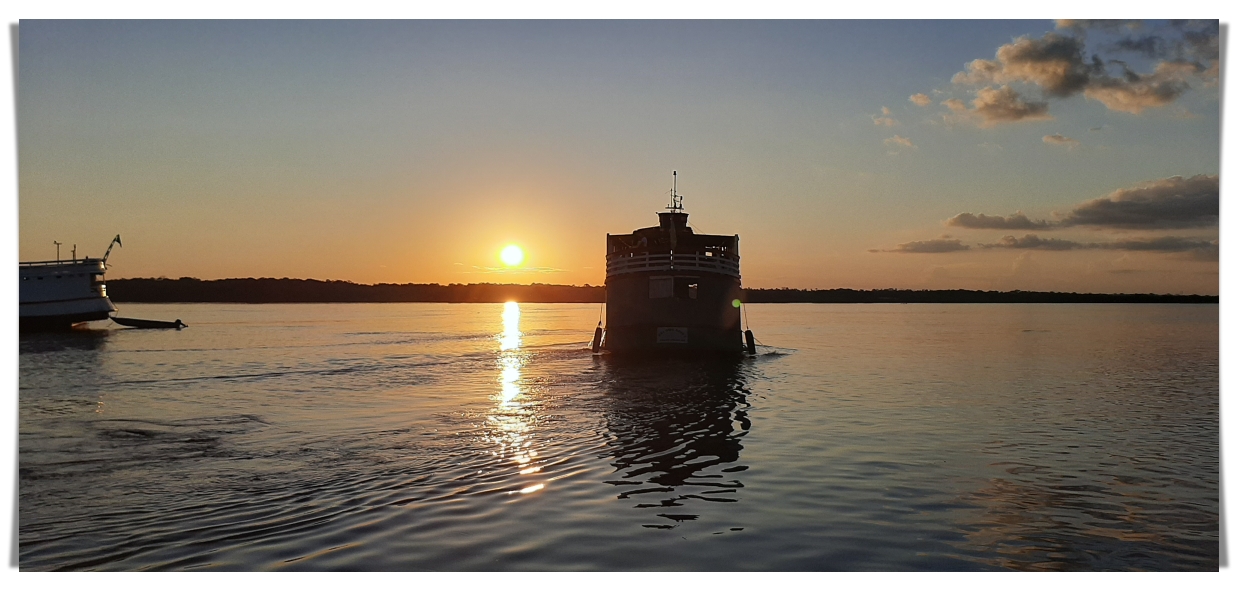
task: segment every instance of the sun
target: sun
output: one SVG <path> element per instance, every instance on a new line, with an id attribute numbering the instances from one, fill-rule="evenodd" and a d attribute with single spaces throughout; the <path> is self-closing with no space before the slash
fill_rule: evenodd
<path id="1" fill-rule="evenodd" d="M 524 251 L 518 246 L 513 244 L 505 247 L 500 254 L 500 258 L 505 265 L 509 267 L 514 267 L 520 265 L 524 259 Z"/>

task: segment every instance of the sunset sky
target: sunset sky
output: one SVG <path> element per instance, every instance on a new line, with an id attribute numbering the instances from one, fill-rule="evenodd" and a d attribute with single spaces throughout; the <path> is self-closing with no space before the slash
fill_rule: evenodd
<path id="1" fill-rule="evenodd" d="M 941 288 L 1218 294 L 1220 131 L 1218 22 L 956 21 L 22 21 L 17 101 L 20 259 L 53 260 L 56 240 L 98 257 L 117 233 L 125 245 L 111 254 L 109 277 L 287 277 L 379 282 L 603 284 L 605 235 L 656 224 L 676 169 L 691 225 L 700 233 L 739 234 L 745 287 Z M 498 255 L 510 243 L 524 248 L 523 265 L 505 269 Z"/>

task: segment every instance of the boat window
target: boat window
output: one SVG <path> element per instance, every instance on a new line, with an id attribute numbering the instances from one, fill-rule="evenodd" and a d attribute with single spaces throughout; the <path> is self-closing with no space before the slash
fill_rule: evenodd
<path id="1" fill-rule="evenodd" d="M 657 299 L 674 297 L 674 283 L 676 278 L 669 276 L 651 276 L 649 279 L 649 295 L 650 299 Z"/>
<path id="2" fill-rule="evenodd" d="M 699 283 L 699 277 L 692 277 L 676 276 L 674 279 L 674 297 L 678 299 L 696 299 L 697 295 L 697 290 Z"/>

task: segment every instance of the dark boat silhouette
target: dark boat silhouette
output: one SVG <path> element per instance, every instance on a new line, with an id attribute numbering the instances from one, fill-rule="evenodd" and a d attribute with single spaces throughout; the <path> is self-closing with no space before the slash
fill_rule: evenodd
<path id="1" fill-rule="evenodd" d="M 700 235 L 687 225 L 688 214 L 684 210 L 681 196 L 673 184 L 671 203 L 664 212 L 659 212 L 659 226 L 637 229 L 630 234 L 608 234 L 606 262 L 606 326 L 595 331 L 593 350 L 603 349 L 612 353 L 656 353 L 683 352 L 740 355 L 754 350 L 751 344 L 745 348 L 745 335 L 741 330 L 741 283 L 739 259 L 739 235 Z"/>
<path id="2" fill-rule="evenodd" d="M 123 326 L 145 329 L 179 329 L 187 327 L 179 318 L 172 322 L 164 321 L 150 320 L 116 317 L 111 317 L 112 321 Z"/>

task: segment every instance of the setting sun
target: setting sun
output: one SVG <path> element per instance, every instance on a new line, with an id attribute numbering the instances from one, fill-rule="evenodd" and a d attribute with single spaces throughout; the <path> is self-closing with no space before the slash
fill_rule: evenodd
<path id="1" fill-rule="evenodd" d="M 521 248 L 516 245 L 508 245 L 500 252 L 500 258 L 506 266 L 513 267 L 520 265 L 524 258 L 524 254 Z"/>

